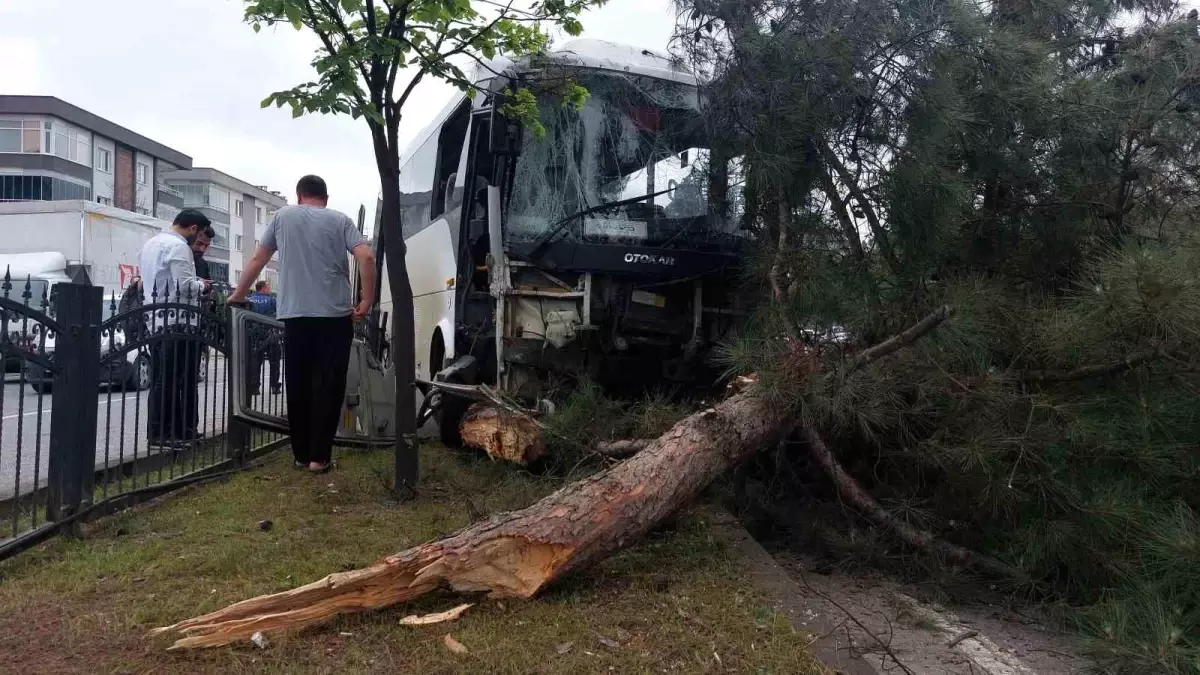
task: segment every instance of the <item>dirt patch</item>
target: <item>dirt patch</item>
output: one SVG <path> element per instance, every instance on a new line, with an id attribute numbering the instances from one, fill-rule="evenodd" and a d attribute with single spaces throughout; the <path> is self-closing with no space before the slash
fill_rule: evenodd
<path id="1" fill-rule="evenodd" d="M 88 672 L 111 672 L 113 660 L 123 661 L 141 654 L 144 647 L 136 637 L 122 630 L 123 623 L 115 613 L 104 609 L 104 602 L 97 598 L 77 606 L 64 603 L 55 593 L 22 593 L 19 602 L 5 603 L 4 611 L 0 616 L 0 663 L 20 664 L 23 671 L 31 673 L 60 674 Z"/>

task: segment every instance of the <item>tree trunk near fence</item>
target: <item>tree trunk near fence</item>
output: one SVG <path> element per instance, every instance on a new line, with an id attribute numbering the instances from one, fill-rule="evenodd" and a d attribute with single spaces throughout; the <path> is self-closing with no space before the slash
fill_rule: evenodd
<path id="1" fill-rule="evenodd" d="M 178 636 L 172 648 L 218 647 L 263 632 L 293 630 L 321 623 L 341 614 L 387 607 L 445 587 L 461 593 L 489 592 L 493 597 L 530 597 L 571 570 L 593 563 L 637 539 L 689 501 L 721 473 L 762 449 L 773 446 L 794 428 L 797 421 L 791 409 L 760 395 L 753 379 L 741 378 L 746 387 L 717 405 L 682 420 L 627 461 L 561 489 L 523 510 L 494 515 L 442 540 L 423 544 L 383 559 L 364 569 L 332 574 L 319 581 L 285 592 L 252 598 L 199 617 L 153 631 Z M 928 332 L 949 314 L 945 308 L 906 332 L 867 351 L 851 362 L 850 370 L 861 367 L 908 344 Z M 810 352 L 798 351 L 787 367 L 800 382 L 821 365 Z"/>

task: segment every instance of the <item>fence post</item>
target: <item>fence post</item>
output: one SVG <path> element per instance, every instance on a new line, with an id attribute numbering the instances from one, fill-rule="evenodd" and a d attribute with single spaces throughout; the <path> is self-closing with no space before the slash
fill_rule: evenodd
<path id="1" fill-rule="evenodd" d="M 234 417 L 234 395 L 233 378 L 246 378 L 246 373 L 235 368 L 234 351 L 245 354 L 249 337 L 243 334 L 241 343 L 235 340 L 234 325 L 234 310 L 226 305 L 224 319 L 226 344 L 229 351 L 226 361 L 227 371 L 226 377 L 227 401 L 226 421 L 230 455 L 239 467 L 245 464 L 252 448 L 251 426 Z M 246 361 L 243 356 L 243 366 Z"/>
<path id="2" fill-rule="evenodd" d="M 48 467 L 48 520 L 56 521 L 69 516 L 91 503 L 96 459 L 98 401 L 100 385 L 100 327 L 104 289 L 95 286 L 63 283 L 55 286 L 54 316 L 61 329 L 56 336 L 54 358 L 56 369 L 52 386 L 53 405 L 51 413 Z"/>

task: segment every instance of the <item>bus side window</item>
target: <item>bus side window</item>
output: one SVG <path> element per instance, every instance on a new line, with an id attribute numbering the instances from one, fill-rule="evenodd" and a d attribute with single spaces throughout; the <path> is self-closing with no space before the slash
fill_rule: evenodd
<path id="1" fill-rule="evenodd" d="M 461 204 L 461 194 L 455 193 L 454 182 L 465 143 L 470 116 L 471 104 L 468 99 L 445 121 L 438 135 L 438 159 L 434 189 L 434 199 L 430 219 L 434 220 Z"/>
<path id="2" fill-rule="evenodd" d="M 407 240 L 430 225 L 430 206 L 434 199 L 433 186 L 437 158 L 435 140 L 431 137 L 415 150 L 400 170 L 400 195 L 401 217 L 403 237 Z"/>

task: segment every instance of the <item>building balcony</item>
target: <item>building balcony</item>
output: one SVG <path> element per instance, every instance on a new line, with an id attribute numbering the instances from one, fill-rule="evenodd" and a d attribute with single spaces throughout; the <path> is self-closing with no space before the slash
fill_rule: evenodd
<path id="1" fill-rule="evenodd" d="M 187 199 L 185 195 L 183 203 L 184 208 L 205 209 L 222 214 L 226 216 L 224 223 L 228 221 L 229 209 L 218 206 L 216 206 L 206 203 L 202 200 Z"/>

